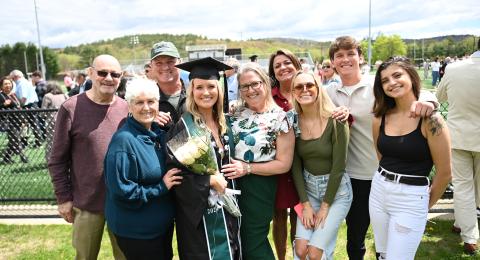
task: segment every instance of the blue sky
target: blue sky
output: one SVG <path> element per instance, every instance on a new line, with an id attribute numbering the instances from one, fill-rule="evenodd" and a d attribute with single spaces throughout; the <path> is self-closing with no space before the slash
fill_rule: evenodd
<path id="1" fill-rule="evenodd" d="M 127 35 L 150 33 L 165 33 L 178 34 L 189 33 L 201 35 L 211 38 L 229 38 L 235 40 L 246 40 L 251 38 L 284 37 L 329 41 L 340 35 L 350 35 L 360 39 L 368 36 L 368 0 L 349 1 L 345 0 L 277 0 L 273 1 L 261 0 L 228 1 L 216 0 L 182 0 L 176 1 L 132 0 L 37 0 L 38 12 L 42 45 L 56 48 L 75 45 Z M 469 34 L 480 35 L 480 0 L 439 0 L 433 1 L 395 0 L 372 0 L 372 37 L 381 33 L 389 35 L 398 34 L 403 38 L 418 38 L 439 36 L 449 34 Z M 0 18 L 0 45 L 22 42 L 37 42 L 34 6 L 34 0 L 1 0 L 2 14 Z"/>

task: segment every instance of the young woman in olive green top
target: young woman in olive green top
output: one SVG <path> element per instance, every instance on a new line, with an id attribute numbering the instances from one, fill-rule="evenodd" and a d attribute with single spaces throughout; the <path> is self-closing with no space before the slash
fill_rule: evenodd
<path id="1" fill-rule="evenodd" d="M 302 213 L 297 222 L 297 230 L 295 238 L 295 259 L 320 259 L 324 255 L 326 259 L 333 259 L 333 255 L 338 231 L 340 225 L 347 214 L 352 200 L 352 192 L 349 178 L 345 173 L 346 158 L 349 132 L 347 125 L 331 119 L 331 114 L 334 107 L 326 92 L 318 82 L 322 82 L 311 74 L 299 72 L 292 81 L 295 108 L 298 114 L 298 124 L 294 159 L 292 169 L 293 178 L 303 207 Z"/>

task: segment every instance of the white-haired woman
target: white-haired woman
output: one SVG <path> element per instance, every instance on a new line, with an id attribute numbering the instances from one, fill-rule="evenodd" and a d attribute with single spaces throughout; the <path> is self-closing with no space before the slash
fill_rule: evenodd
<path id="1" fill-rule="evenodd" d="M 180 170 L 172 169 L 166 172 L 165 161 L 166 155 L 165 134 L 154 120 L 158 112 L 159 89 L 154 82 L 146 79 L 133 79 L 128 84 L 125 96 L 129 106 L 129 114 L 124 125 L 114 134 L 108 148 L 104 163 L 105 178 L 107 188 L 105 214 L 108 226 L 115 235 L 119 246 L 127 259 L 171 259 L 173 255 L 171 245 L 173 230 L 174 207 L 168 192 L 171 187 L 180 183 L 181 177 L 176 175 Z"/>

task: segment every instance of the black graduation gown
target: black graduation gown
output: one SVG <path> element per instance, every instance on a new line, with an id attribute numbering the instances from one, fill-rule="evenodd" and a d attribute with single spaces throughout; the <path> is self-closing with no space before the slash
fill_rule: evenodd
<path id="1" fill-rule="evenodd" d="M 210 257 L 203 216 L 208 207 L 208 199 L 210 187 L 210 176 L 197 174 L 190 171 L 184 167 L 175 159 L 170 150 L 167 162 L 167 169 L 175 167 L 181 169 L 182 183 L 173 188 L 176 212 L 175 217 L 175 221 L 178 251 L 180 259 L 193 260 L 208 260 Z M 239 222 L 238 218 L 234 217 L 224 210 L 227 229 L 230 240 L 230 247 L 233 254 L 233 259 L 241 259 L 239 236 Z M 167 135 L 167 140 L 169 140 L 177 133 L 181 132 L 185 127 L 183 121 L 179 120 L 169 131 Z M 222 165 L 219 160 L 220 156 L 217 148 L 216 151 L 218 165 Z M 223 163 L 228 163 L 228 156 L 224 156 Z M 232 188 L 233 182 L 229 180 L 228 188 Z"/>

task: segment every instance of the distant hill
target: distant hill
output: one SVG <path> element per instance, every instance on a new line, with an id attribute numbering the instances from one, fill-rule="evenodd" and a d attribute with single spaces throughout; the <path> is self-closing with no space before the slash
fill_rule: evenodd
<path id="1" fill-rule="evenodd" d="M 275 51 L 281 48 L 285 48 L 297 53 L 309 52 L 313 59 L 319 60 L 327 56 L 328 47 L 330 43 L 326 42 L 320 42 L 309 40 L 286 38 L 251 39 L 243 41 L 235 41 L 228 39 L 209 39 L 203 36 L 188 34 L 181 35 L 163 34 L 143 34 L 138 36 L 139 40 L 139 44 L 132 45 L 132 35 L 131 35 L 74 46 L 69 46 L 61 50 L 56 50 L 60 53 L 72 55 L 80 55 L 82 58 L 82 66 L 88 64 L 94 57 L 100 53 L 108 53 L 113 55 L 120 60 L 133 60 L 134 58 L 140 60 L 147 60 L 150 56 L 150 50 L 153 44 L 160 41 L 172 41 L 178 49 L 182 57 L 187 57 L 185 46 L 190 45 L 226 44 L 228 48 L 241 48 L 244 55 L 248 55 L 255 54 L 265 58 Z"/>
<path id="2" fill-rule="evenodd" d="M 475 37 L 472 35 L 467 34 L 465 35 L 450 35 L 433 37 L 429 38 L 419 39 L 403 39 L 404 42 L 408 44 L 413 43 L 414 41 L 418 43 L 424 40 L 425 43 L 435 42 L 439 42 L 445 40 L 451 40 L 454 42 L 459 42 L 469 38 L 474 39 L 471 37 Z"/>
<path id="3" fill-rule="evenodd" d="M 160 41 L 171 41 L 176 45 L 182 57 L 187 57 L 185 47 L 189 45 L 225 44 L 229 48 L 241 48 L 244 55 L 250 55 L 255 54 L 264 59 L 268 58 L 270 54 L 281 48 L 284 48 L 296 53 L 309 53 L 314 61 L 319 61 L 328 57 L 328 49 L 331 43 L 304 39 L 288 38 L 274 38 L 252 39 L 241 41 L 236 41 L 228 39 L 210 39 L 204 36 L 191 34 L 182 34 L 178 35 L 168 34 L 142 34 L 138 36 L 139 44 L 132 45 L 132 35 L 128 35 L 121 37 L 73 46 L 58 50 L 57 53 L 69 57 L 64 57 L 65 64 L 69 63 L 69 67 L 85 67 L 89 65 L 94 57 L 102 53 L 107 53 L 115 56 L 121 61 L 128 62 L 134 60 L 141 64 L 149 60 L 150 54 L 150 50 L 153 44 Z M 466 41 L 470 41 L 469 38 L 475 38 L 471 35 L 449 35 L 429 38 L 424 39 L 426 57 L 441 56 L 451 50 L 448 46 L 457 46 L 462 43 L 464 46 Z M 410 48 L 415 40 L 417 47 L 423 39 L 403 39 L 408 46 L 410 56 Z M 464 47 L 461 52 L 465 52 L 471 48 Z M 75 59 L 80 61 L 77 63 L 67 62 Z M 446 44 L 447 48 L 441 46 Z"/>

